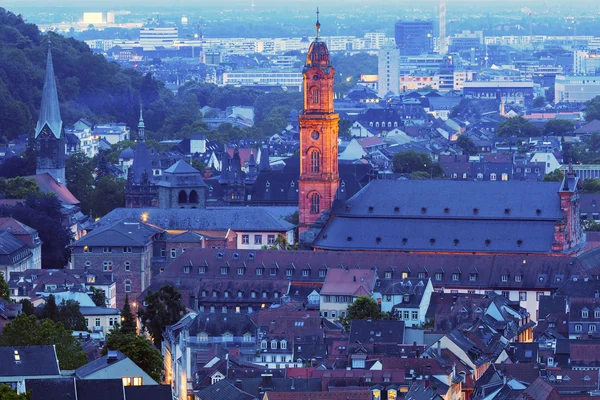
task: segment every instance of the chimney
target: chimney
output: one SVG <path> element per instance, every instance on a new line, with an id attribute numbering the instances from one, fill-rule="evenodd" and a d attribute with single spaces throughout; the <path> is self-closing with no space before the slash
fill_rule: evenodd
<path id="1" fill-rule="evenodd" d="M 235 387 L 241 390 L 242 390 L 242 380 L 240 379 L 236 379 L 235 382 Z"/>
<path id="2" fill-rule="evenodd" d="M 107 356 L 107 364 L 110 364 L 116 362 L 118 358 L 118 354 L 117 351 L 113 350 L 109 350 Z"/>

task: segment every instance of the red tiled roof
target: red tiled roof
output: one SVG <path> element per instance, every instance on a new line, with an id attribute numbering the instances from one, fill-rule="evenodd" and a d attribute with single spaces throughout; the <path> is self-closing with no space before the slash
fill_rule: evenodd
<path id="1" fill-rule="evenodd" d="M 376 275 L 374 270 L 370 269 L 348 268 L 333 268 L 328 271 L 326 279 L 320 294 L 331 295 L 371 296 L 373 289 Z"/>
<path id="2" fill-rule="evenodd" d="M 364 389 L 366 390 L 339 390 L 335 392 L 335 394 L 328 392 L 269 392 L 266 394 L 265 399 L 272 400 L 329 400 L 334 398 L 337 400 L 371 400 L 371 391 Z"/>
<path id="3" fill-rule="evenodd" d="M 54 193 L 62 203 L 70 205 L 76 205 L 80 204 L 80 201 L 76 199 L 72 193 L 68 190 L 66 185 L 57 183 L 55 179 L 48 173 L 39 174 L 26 177 L 31 178 L 35 180 L 40 188 L 44 193 Z"/>
<path id="4" fill-rule="evenodd" d="M 250 157 L 250 153 L 254 155 L 255 162 L 258 163 L 257 156 L 259 150 L 252 148 L 226 148 L 226 151 L 229 156 L 233 158 L 235 152 L 237 149 L 240 159 L 242 168 L 244 168 L 245 164 L 249 162 Z"/>

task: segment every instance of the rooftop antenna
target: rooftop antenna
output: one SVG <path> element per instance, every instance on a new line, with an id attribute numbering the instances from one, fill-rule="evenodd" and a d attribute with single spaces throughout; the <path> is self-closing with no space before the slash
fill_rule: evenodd
<path id="1" fill-rule="evenodd" d="M 316 16 L 317 14 L 316 28 L 316 38 L 318 41 L 319 37 L 320 29 L 321 25 L 319 21 L 319 10 L 317 6 Z"/>

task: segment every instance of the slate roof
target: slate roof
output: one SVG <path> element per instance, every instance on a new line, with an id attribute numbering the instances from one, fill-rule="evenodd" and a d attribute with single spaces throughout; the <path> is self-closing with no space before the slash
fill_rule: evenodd
<path id="1" fill-rule="evenodd" d="M 109 366 L 111 366 L 127 358 L 124 354 L 117 350 L 115 352 L 117 357 L 115 361 L 108 362 L 108 355 L 102 357 L 82 366 L 75 370 L 75 375 L 80 379 L 84 379 L 88 376 L 93 374 Z"/>
<path id="2" fill-rule="evenodd" d="M 338 203 L 334 208 L 329 221 L 313 243 L 313 247 L 321 249 L 350 250 L 376 250 L 481 252 L 550 253 L 553 244 L 555 222 L 562 217 L 559 194 L 560 184 L 543 182 L 489 182 L 410 180 L 389 181 L 379 180 L 372 182 L 347 201 Z"/>
<path id="3" fill-rule="evenodd" d="M 163 231 L 149 224 L 142 222 L 138 219 L 131 218 L 127 219 L 123 218 L 109 225 L 101 225 L 77 241 L 69 245 L 70 247 L 93 246 L 143 246 L 147 245 L 153 236 Z M 141 214 L 137 217 L 141 219 Z M 137 213 L 140 214 L 139 208 Z"/>
<path id="4" fill-rule="evenodd" d="M 0 255 L 10 255 L 24 248 L 28 248 L 26 244 L 17 238 L 11 233 L 7 231 L 0 231 Z"/>
<path id="5" fill-rule="evenodd" d="M 549 314 L 564 313 L 566 312 L 566 307 L 567 303 L 566 300 L 566 296 L 556 295 L 557 294 L 549 296 L 540 296 L 538 310 L 539 310 L 538 317 L 540 319 L 545 319 Z"/>
<path id="6" fill-rule="evenodd" d="M 77 400 L 76 391 L 76 382 L 75 378 L 54 378 L 52 379 L 26 379 L 26 389 L 31 391 L 31 400 Z"/>
<path id="7" fill-rule="evenodd" d="M 52 133 L 56 138 L 60 138 L 62 134 L 62 129 L 63 125 L 60 113 L 60 107 L 58 99 L 56 82 L 53 65 L 51 50 L 48 47 L 46 70 L 41 102 L 39 119 L 36 126 L 35 137 L 39 135 L 45 126 L 48 126 Z"/>
<path id="8" fill-rule="evenodd" d="M 183 160 L 179 160 L 174 164 L 170 167 L 163 171 L 164 173 L 179 174 L 183 174 L 197 173 L 201 172 L 197 170 L 190 165 L 185 161 Z"/>
<path id="9" fill-rule="evenodd" d="M 8 231 L 12 234 L 17 235 L 29 235 L 37 232 L 36 230 L 18 221 L 11 217 L 4 217 L 0 219 L 0 230 Z"/>
<path id="10" fill-rule="evenodd" d="M 353 320 L 351 323 L 349 343 L 403 343 L 404 335 L 404 321 L 388 320 L 371 321 L 367 320 Z"/>
<path id="11" fill-rule="evenodd" d="M 58 376 L 60 373 L 55 347 L 52 345 L 42 345 L 40 346 L 12 346 L 0 347 L 0 360 L 3 360 L 0 364 L 0 377 L 24 377 L 47 376 Z M 17 360 L 17 351 L 18 355 L 19 360 Z"/>
<path id="12" fill-rule="evenodd" d="M 258 397 L 249 394 L 237 388 L 232 382 L 226 380 L 222 380 L 203 389 L 202 389 L 195 393 L 197 399 L 202 400 L 253 400 Z"/>
<path id="13" fill-rule="evenodd" d="M 217 230 L 260 231 L 286 232 L 294 228 L 292 224 L 277 216 L 270 210 L 258 207 L 220 207 L 216 208 L 196 209 L 166 209 L 148 208 L 144 209 L 116 208 L 97 222 L 96 226 L 104 226 L 126 219 L 141 220 L 143 214 L 148 216 L 147 222 L 167 230 Z"/>
<path id="14" fill-rule="evenodd" d="M 124 388 L 126 397 L 126 400 L 173 400 L 172 391 L 170 385 L 145 385 L 141 386 L 127 386 Z"/>
<path id="15" fill-rule="evenodd" d="M 265 399 L 268 400 L 329 400 L 333 398 L 340 400 L 371 400 L 372 396 L 370 390 L 365 389 L 363 390 L 343 390 L 332 392 L 268 392 Z"/>
<path id="16" fill-rule="evenodd" d="M 123 387 L 123 383 L 121 379 L 94 379 L 90 380 L 78 380 L 76 384 L 77 394 L 76 400 L 104 400 L 108 399 L 113 400 L 126 400 L 125 396 L 125 392 Z"/>

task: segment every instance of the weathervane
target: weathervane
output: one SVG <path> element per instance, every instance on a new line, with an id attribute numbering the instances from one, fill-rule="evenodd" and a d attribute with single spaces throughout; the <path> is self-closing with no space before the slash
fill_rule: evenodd
<path id="1" fill-rule="evenodd" d="M 316 25 L 316 39 L 320 38 L 319 37 L 319 33 L 321 25 L 320 26 L 319 17 L 319 10 L 317 6 L 316 16 L 317 14 L 317 21 L 315 27 Z"/>

